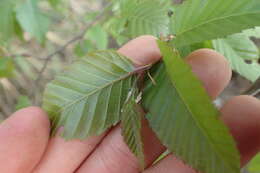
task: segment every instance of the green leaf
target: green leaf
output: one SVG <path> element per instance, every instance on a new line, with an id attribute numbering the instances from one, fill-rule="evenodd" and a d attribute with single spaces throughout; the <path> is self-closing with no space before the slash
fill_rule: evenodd
<path id="1" fill-rule="evenodd" d="M 20 40 L 24 41 L 24 35 L 22 34 L 24 34 L 23 30 L 20 25 L 18 21 L 16 20 L 15 19 L 14 27 L 14 31 L 16 35 Z"/>
<path id="2" fill-rule="evenodd" d="M 135 4 L 139 3 L 140 0 L 120 0 L 115 3 L 118 3 L 119 7 L 119 11 L 121 11 L 121 13 L 126 14 L 130 14 L 132 9 L 138 5 Z"/>
<path id="3" fill-rule="evenodd" d="M 90 40 L 83 40 L 77 44 L 74 49 L 74 53 L 79 57 L 81 57 L 85 56 L 88 52 L 93 51 L 95 50 L 95 46 L 93 44 Z"/>
<path id="4" fill-rule="evenodd" d="M 251 37 L 260 38 L 260 27 L 255 27 L 257 28 L 249 29 L 242 32 L 247 35 L 249 37 Z"/>
<path id="5" fill-rule="evenodd" d="M 52 6 L 56 8 L 61 2 L 62 4 L 62 1 L 60 0 L 48 0 L 48 1 Z"/>
<path id="6" fill-rule="evenodd" d="M 260 0 L 186 0 L 183 4 L 177 7 L 175 13 L 174 17 L 172 19 L 171 30 L 175 32 L 176 38 L 173 43 L 179 47 L 195 43 L 200 42 L 226 36 L 232 34 L 241 32 L 242 30 L 251 28 L 260 25 Z"/>
<path id="7" fill-rule="evenodd" d="M 88 30 L 85 36 L 85 38 L 89 40 L 95 44 L 97 48 L 98 49 L 102 49 L 102 50 L 107 48 L 108 44 L 108 35 L 106 31 L 99 25 L 97 25 L 93 27 Z"/>
<path id="8" fill-rule="evenodd" d="M 137 91 L 133 90 L 129 93 L 128 98 L 122 109 L 122 116 L 121 120 L 122 130 L 122 135 L 124 138 L 125 142 L 129 147 L 131 151 L 135 154 L 138 159 L 142 169 L 144 169 L 145 165 L 144 154 L 143 147 L 141 130 L 142 120 L 141 114 L 142 110 L 140 106 L 136 103 L 136 92 Z"/>
<path id="9" fill-rule="evenodd" d="M 250 173 L 260 173 L 260 154 L 257 154 L 249 163 L 247 167 Z"/>
<path id="10" fill-rule="evenodd" d="M 240 74 L 242 76 L 253 82 L 260 76 L 260 66 L 257 62 L 253 61 L 252 62 L 251 64 L 247 64 L 244 60 L 245 59 L 257 59 L 258 57 L 257 53 L 254 46 L 251 47 L 248 40 L 242 35 L 241 37 L 241 34 L 236 34 L 223 39 L 218 39 L 213 41 L 213 45 L 216 51 L 220 52 L 222 54 L 226 57 L 230 64 L 233 70 Z M 241 39 L 240 43 L 239 39 Z"/>
<path id="11" fill-rule="evenodd" d="M 199 49 L 205 48 L 212 49 L 213 47 L 211 39 L 210 41 L 206 41 L 199 43 L 197 43 L 190 45 L 182 47 L 181 47 L 178 49 L 181 56 L 184 57 L 188 56 L 188 55 L 194 51 L 198 50 Z"/>
<path id="12" fill-rule="evenodd" d="M 229 36 L 226 38 L 225 39 L 229 45 L 233 48 L 233 50 L 237 52 L 238 56 L 238 58 L 242 58 L 246 60 L 258 60 L 259 58 L 259 51 L 257 47 L 254 42 L 250 40 L 250 39 L 247 35 L 243 34 L 235 34 L 230 36 Z"/>
<path id="13" fill-rule="evenodd" d="M 164 63 L 159 66 L 154 76 L 156 83 L 154 87 L 151 83 L 144 92 L 144 106 L 148 111 L 147 118 L 152 128 L 158 137 L 165 146 L 178 157 L 182 159 L 186 163 L 191 166 L 196 170 L 205 173 L 221 173 L 225 172 L 232 173 L 239 173 L 240 165 L 240 161 L 239 154 L 235 146 L 235 143 L 226 126 L 218 119 L 219 113 L 213 104 L 210 98 L 203 87 L 202 83 L 192 72 L 191 67 L 182 60 L 177 51 L 171 48 L 166 44 L 168 43 L 158 42 L 163 57 Z"/>
<path id="14" fill-rule="evenodd" d="M 37 7 L 38 0 L 27 0 L 19 6 L 17 7 L 16 12 L 16 17 L 23 30 L 29 33 L 33 36 L 41 43 L 43 43 L 45 39 L 45 36 L 48 30 L 50 22 L 48 17 L 42 13 L 42 11 Z"/>
<path id="15" fill-rule="evenodd" d="M 87 21 L 92 21 L 96 19 L 96 18 L 100 13 L 100 11 L 90 11 L 84 16 L 84 20 Z"/>
<path id="16" fill-rule="evenodd" d="M 27 107 L 32 105 L 32 104 L 28 96 L 25 96 L 23 95 L 19 97 L 16 105 L 15 108 L 17 110 Z"/>
<path id="17" fill-rule="evenodd" d="M 122 12 L 122 17 L 127 20 L 125 33 L 129 36 L 133 38 L 137 37 L 137 36 L 149 34 L 150 35 L 159 36 L 160 34 L 164 34 L 168 33 L 168 28 L 169 18 L 167 14 L 168 12 L 168 8 L 166 3 L 163 3 L 157 0 L 146 0 L 131 2 L 128 1 L 128 5 Z"/>
<path id="18" fill-rule="evenodd" d="M 124 29 L 125 29 L 125 25 L 127 21 L 125 18 L 119 17 L 113 17 L 115 18 L 110 18 L 105 24 L 105 28 L 108 32 L 113 38 L 114 39 L 115 39 L 118 45 L 121 45 L 127 42 L 130 39 L 127 36 L 123 35 Z"/>
<path id="19" fill-rule="evenodd" d="M 10 77 L 12 76 L 14 71 L 14 67 L 13 60 L 10 58 L 0 58 L 0 78 L 3 77 Z"/>
<path id="20" fill-rule="evenodd" d="M 14 8 L 14 0 L 1 0 L 0 3 L 0 38 L 1 41 L 5 41 L 9 39 L 14 34 L 15 28 L 15 20 L 13 8 Z"/>
<path id="21" fill-rule="evenodd" d="M 131 62 L 128 59 L 114 51 L 97 51 L 86 55 L 65 69 L 63 73 L 57 76 L 52 82 L 48 84 L 44 94 L 43 103 L 43 107 L 48 113 L 52 122 L 53 133 L 58 129 L 56 128 L 63 126 L 64 128 L 63 135 L 66 139 L 77 138 L 84 139 L 89 136 L 102 134 L 106 129 L 116 124 L 120 120 L 121 110 L 123 104 L 129 91 L 133 85 L 132 83 L 134 79 L 133 74 L 135 73 L 135 69 Z"/>

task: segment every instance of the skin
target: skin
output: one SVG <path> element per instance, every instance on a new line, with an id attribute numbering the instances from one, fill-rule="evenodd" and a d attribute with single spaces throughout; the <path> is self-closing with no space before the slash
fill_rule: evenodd
<path id="1" fill-rule="evenodd" d="M 28 107 L 15 113 L 0 125 L 0 171 L 6 173 L 55 173 L 59 172 L 66 173 L 87 173 L 91 172 L 100 173 L 121 173 L 123 169 L 125 173 L 139 173 L 138 162 L 122 140 L 120 125 L 111 129 L 100 136 L 93 137 L 84 141 L 75 140 L 69 141 L 65 141 L 57 134 L 54 138 L 49 138 L 50 126 L 46 113 L 38 107 Z M 222 114 L 221 118 L 229 128 L 237 143 L 241 156 L 241 162 L 243 166 L 259 151 L 260 145 L 260 101 L 255 98 L 248 96 L 239 96 L 233 98 L 226 103 L 221 109 Z M 194 72 L 201 80 L 212 99 L 216 98 L 220 94 L 230 81 L 231 75 L 231 71 L 228 63 L 223 56 L 209 49 L 201 49 L 190 54 L 186 59 L 191 66 Z M 151 165 L 154 160 L 165 150 L 149 127 L 144 119 L 143 137 L 145 150 L 146 166 L 145 173 L 166 173 L 170 172 L 185 173 L 193 173 L 193 170 L 174 157 L 174 155 L 170 155 L 155 165 Z M 156 45 L 155 38 L 151 36 L 142 36 L 131 41 L 117 51 L 127 56 L 138 66 L 154 63 L 161 58 L 160 52 Z"/>

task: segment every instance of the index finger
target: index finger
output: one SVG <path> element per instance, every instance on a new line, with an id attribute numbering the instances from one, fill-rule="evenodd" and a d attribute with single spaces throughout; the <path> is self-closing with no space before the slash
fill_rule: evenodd
<path id="1" fill-rule="evenodd" d="M 156 62 L 161 59 L 161 56 L 160 51 L 155 41 L 156 39 L 157 38 L 149 35 L 143 35 L 145 36 L 138 37 L 138 38 L 130 41 L 125 45 L 121 47 L 118 51 L 120 53 L 126 56 L 130 59 L 131 59 L 133 63 L 137 66 L 142 66 L 155 63 Z M 138 39 L 138 45 L 137 43 L 137 39 Z"/>

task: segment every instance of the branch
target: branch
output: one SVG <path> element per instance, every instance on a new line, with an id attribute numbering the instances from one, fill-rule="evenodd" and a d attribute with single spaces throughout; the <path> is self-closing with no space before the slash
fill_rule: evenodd
<path id="1" fill-rule="evenodd" d="M 66 43 L 62 46 L 56 50 L 55 51 L 44 58 L 44 63 L 42 67 L 39 72 L 38 76 L 35 82 L 36 87 L 41 79 L 42 79 L 44 71 L 46 70 L 48 64 L 53 57 L 54 56 L 62 52 L 70 45 L 84 38 L 84 36 L 87 30 L 91 27 L 95 25 L 99 22 L 99 20 L 103 18 L 106 13 L 107 9 L 110 7 L 111 3 L 109 3 L 102 11 L 98 16 L 85 26 L 85 27 L 82 32 L 81 32 Z"/>

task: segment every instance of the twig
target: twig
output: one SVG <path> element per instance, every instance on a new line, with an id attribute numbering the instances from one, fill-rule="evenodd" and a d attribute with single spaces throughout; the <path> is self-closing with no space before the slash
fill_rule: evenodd
<path id="1" fill-rule="evenodd" d="M 25 53 L 21 53 L 23 54 L 7 54 L 6 57 L 15 58 L 20 57 L 31 58 L 32 56 L 32 55 Z"/>
<path id="2" fill-rule="evenodd" d="M 40 71 L 39 72 L 38 76 L 35 82 L 36 86 L 37 86 L 42 77 L 44 72 L 46 69 L 48 64 L 52 58 L 54 56 L 62 52 L 70 45 L 79 40 L 83 39 L 84 36 L 87 30 L 94 25 L 95 25 L 100 21 L 98 20 L 102 19 L 108 8 L 111 4 L 109 3 L 102 11 L 98 16 L 85 26 L 85 27 L 82 32 L 81 32 L 66 43 L 62 46 L 56 50 L 52 53 L 47 56 L 48 57 L 42 58 L 44 59 L 44 63 Z"/>

